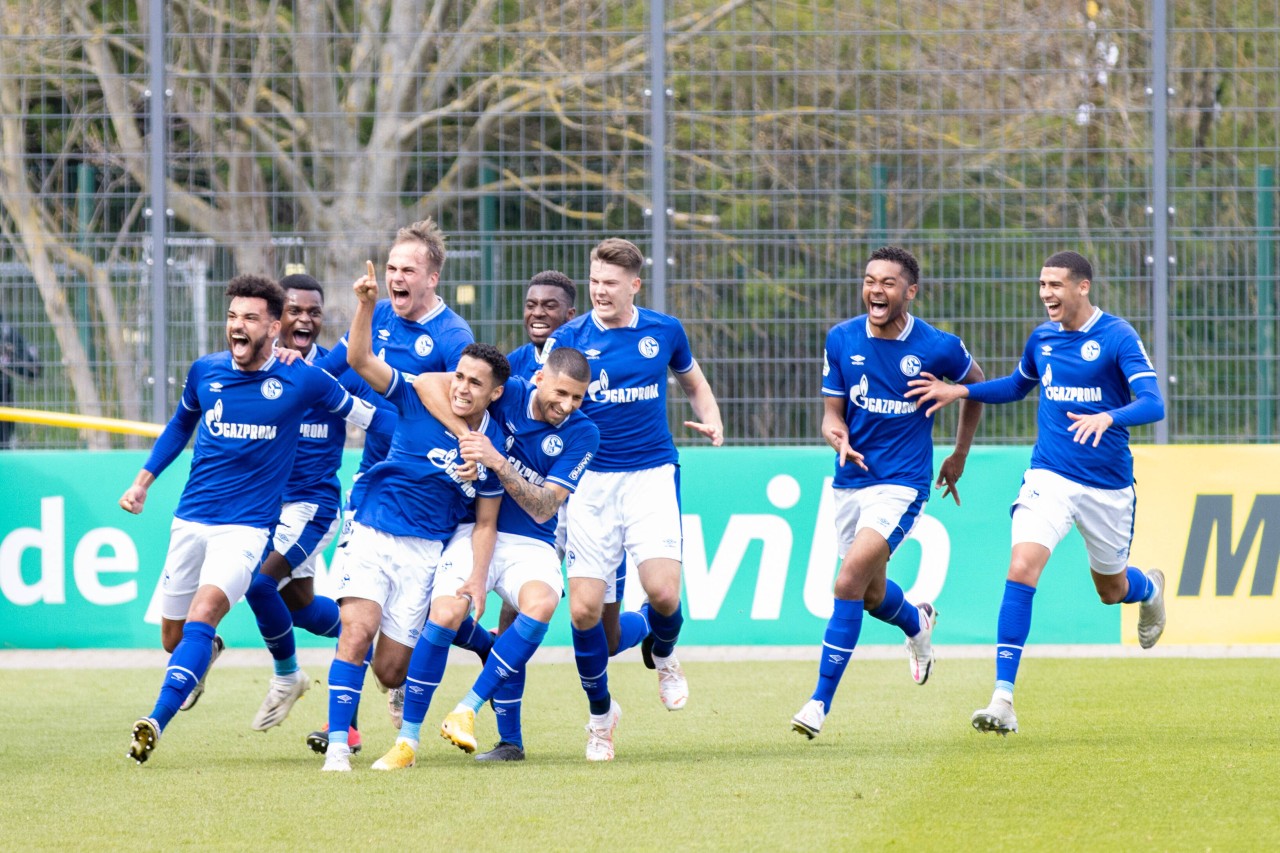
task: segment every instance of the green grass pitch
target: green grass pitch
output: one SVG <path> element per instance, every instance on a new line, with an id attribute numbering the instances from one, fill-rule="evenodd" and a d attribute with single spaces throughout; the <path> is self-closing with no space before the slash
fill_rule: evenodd
<path id="1" fill-rule="evenodd" d="M 613 666 L 610 685 L 623 708 L 614 763 L 590 764 L 583 759 L 585 704 L 571 664 L 534 665 L 525 704 L 526 763 L 482 766 L 436 736 L 438 723 L 478 672 L 474 666 L 452 666 L 428 716 L 417 768 L 393 774 L 367 769 L 395 740 L 381 694 L 368 685 L 362 714 L 366 745 L 351 774 L 324 774 L 302 739 L 326 717 L 326 690 L 318 682 L 281 727 L 259 734 L 248 727 L 266 688 L 267 668 L 218 667 L 198 708 L 177 717 L 144 767 L 124 758 L 132 721 L 150 708 L 161 677 L 159 669 L 0 671 L 0 847 L 6 850 L 152 849 L 353 850 L 376 849 L 507 850 L 1263 850 L 1280 848 L 1280 712 L 1280 665 L 1270 659 L 1030 659 L 1025 662 L 1016 703 L 1022 732 L 1007 738 L 972 731 L 968 716 L 990 696 L 991 662 L 945 659 L 945 649 L 929 685 L 913 685 L 904 661 L 854 660 L 821 736 L 811 742 L 790 731 L 789 719 L 813 689 L 813 663 L 688 663 L 692 697 L 686 710 L 669 714 L 658 702 L 655 675 L 632 662 Z M 476 731 L 483 745 L 496 740 L 492 715 L 486 709 Z"/>

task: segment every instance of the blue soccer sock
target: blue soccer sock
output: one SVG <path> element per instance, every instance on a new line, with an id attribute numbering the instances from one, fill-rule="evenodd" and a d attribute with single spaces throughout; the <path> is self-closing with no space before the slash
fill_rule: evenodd
<path id="1" fill-rule="evenodd" d="M 664 615 L 654 608 L 650 608 L 648 615 L 654 641 L 652 649 L 653 657 L 669 657 L 673 652 L 684 620 L 681 607 L 678 603 L 675 611 L 669 615 Z"/>
<path id="2" fill-rule="evenodd" d="M 586 630 L 572 629 L 572 637 L 576 664 L 582 686 L 587 695 L 591 713 L 595 715 L 607 714 L 611 706 L 611 698 L 608 687 L 607 665 L 608 661 L 608 645 L 603 623 L 597 623 L 594 627 Z"/>
<path id="3" fill-rule="evenodd" d="M 521 669 L 499 684 L 493 698 L 493 706 L 500 741 L 514 744 L 523 749 L 521 717 L 522 703 L 526 674 L 526 669 Z"/>
<path id="4" fill-rule="evenodd" d="M 278 591 L 278 581 L 260 572 L 255 572 L 245 596 L 254 615 L 261 635 L 276 665 L 276 674 L 281 675 L 297 672 L 296 648 L 293 630 L 294 622 L 288 609 Z"/>
<path id="5" fill-rule="evenodd" d="M 900 586 L 891 580 L 886 580 L 885 595 L 880 605 L 874 609 L 867 611 L 873 618 L 899 627 L 907 637 L 915 637 L 921 629 L 918 608 L 905 600 L 904 593 Z"/>
<path id="6" fill-rule="evenodd" d="M 1123 599 L 1123 603 L 1140 603 L 1148 600 L 1154 592 L 1154 585 L 1144 572 L 1134 567 L 1127 567 L 1126 575 L 1128 582 L 1128 591 Z"/>
<path id="7" fill-rule="evenodd" d="M 998 618 L 996 658 L 996 692 L 1006 693 L 1011 702 L 1021 656 L 1030 631 L 1033 600 L 1036 588 L 1007 579 Z"/>
<path id="8" fill-rule="evenodd" d="M 864 604 L 863 600 L 848 600 L 835 598 L 833 612 L 824 634 L 818 680 L 812 698 L 822 702 L 826 711 L 830 711 L 832 700 L 859 638 L 862 620 Z"/>
<path id="9" fill-rule="evenodd" d="M 155 720 L 162 732 L 208 669 L 212 655 L 215 632 L 214 625 L 195 621 L 187 621 L 184 626 L 181 640 L 170 657 L 156 704 L 150 716 Z"/>
<path id="10" fill-rule="evenodd" d="M 476 653 L 483 663 L 486 659 L 494 644 L 494 637 L 489 631 L 483 628 L 472 617 L 468 615 L 460 625 L 452 643 L 456 646 Z"/>
<path id="11" fill-rule="evenodd" d="M 624 611 L 619 614 L 620 635 L 618 644 L 612 655 L 616 655 L 639 644 L 651 632 L 651 626 L 647 617 L 649 604 L 645 603 L 639 611 Z"/>
<path id="12" fill-rule="evenodd" d="M 409 733 L 402 725 L 401 736 L 417 740 L 416 733 L 411 727 L 415 724 L 419 728 L 424 720 L 435 692 L 441 682 L 447 664 L 449 648 L 457 632 L 427 620 L 426 626 L 412 655 L 405 683 L 404 724 L 410 726 Z"/>
<path id="13" fill-rule="evenodd" d="M 333 599 L 323 596 L 315 596 L 309 604 L 292 612 L 292 617 L 294 625 L 307 631 L 313 635 L 334 638 L 340 636 L 341 624 L 339 605 Z"/>
<path id="14" fill-rule="evenodd" d="M 331 664 L 329 672 L 329 743 L 348 744 L 349 728 L 354 726 L 355 712 L 359 703 L 365 675 L 365 665 L 353 664 L 335 658 Z"/>
<path id="15" fill-rule="evenodd" d="M 465 704 L 474 711 L 478 711 L 483 703 L 496 695 L 499 685 L 515 673 L 524 671 L 527 663 L 536 651 L 547 631 L 548 623 L 542 622 L 520 613 L 511 627 L 496 640 L 487 661 L 475 683 Z"/>

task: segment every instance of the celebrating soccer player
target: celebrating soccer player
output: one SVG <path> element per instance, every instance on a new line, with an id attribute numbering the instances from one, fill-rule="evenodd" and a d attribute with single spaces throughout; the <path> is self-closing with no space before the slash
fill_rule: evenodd
<path id="1" fill-rule="evenodd" d="M 136 514 L 142 512 L 150 485 L 181 452 L 194 430 L 196 434 L 191 470 L 175 513 L 163 575 L 162 636 L 165 649 L 172 652 L 163 686 L 151 715 L 136 720 L 128 755 L 140 764 L 146 761 L 167 724 L 195 691 L 203 689 L 203 680 L 220 641 L 215 627 L 246 591 L 267 542 L 268 531 L 279 515 L 285 480 L 277 473 L 292 466 L 304 418 L 318 405 L 368 429 L 378 414 L 371 405 L 349 395 L 330 375 L 305 364 L 283 365 L 273 356 L 271 346 L 279 331 L 285 295 L 273 280 L 244 274 L 229 282 L 226 338 L 230 350 L 199 358 L 190 368 L 179 406 L 134 481 L 118 501 L 123 509 Z"/>
<path id="2" fill-rule="evenodd" d="M 1138 335 L 1126 320 L 1107 314 L 1091 303 L 1092 266 L 1081 254 L 1064 250 L 1045 260 L 1037 289 L 1049 319 L 1032 332 L 1012 375 L 970 386 L 953 386 L 923 372 L 909 393 L 931 412 L 961 397 L 991 403 L 1006 403 L 1021 399 L 1040 385 L 1037 440 L 1012 513 L 1012 553 L 997 625 L 996 682 L 990 705 L 974 712 L 971 722 L 977 731 L 1018 732 L 1018 722 L 1013 709 L 1013 690 L 1022 652 L 1030 630 L 1033 597 L 1041 575 L 1054 548 L 1075 524 L 1086 543 L 1093 583 L 1103 604 L 1140 603 L 1138 631 L 1141 647 L 1152 648 L 1165 628 L 1164 575 L 1158 569 L 1145 572 L 1128 565 L 1135 510 L 1133 467 L 1127 427 L 1160 421 L 1165 415 L 1156 374 Z"/>
<path id="3" fill-rule="evenodd" d="M 835 583 L 833 611 L 823 637 L 818 682 L 812 696 L 792 719 L 792 729 L 812 739 L 821 731 L 835 693 L 860 634 L 864 610 L 876 619 L 898 626 L 906 635 L 912 676 L 917 685 L 926 683 L 933 665 L 931 635 L 937 614 L 931 603 L 906 602 L 902 588 L 887 577 L 888 560 L 912 530 L 929 496 L 933 460 L 932 417 L 907 398 L 910 381 L 925 371 L 967 383 L 983 380 L 983 374 L 958 337 L 938 330 L 909 313 L 919 290 L 919 265 L 913 254 L 892 245 L 873 251 L 865 270 L 861 296 L 868 312 L 831 328 L 825 344 L 822 389 L 824 398 L 823 437 L 837 455 L 834 481 L 838 551 L 841 563 Z M 957 487 L 981 413 L 981 406 L 970 403 L 962 407 L 954 452 L 942 463 L 936 485 L 960 504 Z"/>
<path id="4" fill-rule="evenodd" d="M 645 257 L 633 243 L 612 237 L 599 243 L 591 252 L 589 287 L 592 310 L 555 330 L 545 347 L 569 346 L 585 353 L 593 375 L 582 408 L 600 430 L 600 448 L 576 490 L 569 513 L 566 561 L 575 659 L 590 708 L 586 754 L 589 760 L 611 760 L 614 756 L 613 736 L 621 711 L 608 690 L 607 665 L 610 650 L 601 615 L 606 601 L 610 599 L 618 565 L 628 553 L 649 600 L 647 605 L 652 641 L 647 658 L 658 671 L 660 700 L 672 712 L 685 707 L 689 686 L 674 652 L 683 619 L 680 600 L 682 540 L 678 493 L 677 454 L 666 417 L 667 371 L 672 369 L 698 420 L 684 422 L 719 447 L 723 442 L 723 426 L 717 401 L 690 349 L 684 329 L 676 318 L 634 305 Z"/>

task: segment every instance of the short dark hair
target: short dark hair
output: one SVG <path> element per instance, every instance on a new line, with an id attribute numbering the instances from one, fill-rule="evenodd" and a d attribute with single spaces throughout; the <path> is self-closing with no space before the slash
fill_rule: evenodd
<path id="1" fill-rule="evenodd" d="M 644 265 L 644 255 L 635 244 L 621 238 L 607 238 L 599 243 L 591 252 L 590 260 L 617 266 L 627 270 L 632 276 L 638 276 Z"/>
<path id="2" fill-rule="evenodd" d="M 535 274 L 529 281 L 528 286 L 550 286 L 560 288 L 565 294 L 571 307 L 576 301 L 576 287 L 573 281 L 565 274 L 556 270 L 547 270 Z"/>
<path id="3" fill-rule="evenodd" d="M 312 291 L 318 293 L 322 302 L 324 301 L 324 291 L 321 285 L 315 278 L 308 274 L 302 273 L 296 273 L 287 276 L 280 280 L 280 287 L 286 292 L 291 289 L 296 290 Z"/>
<path id="4" fill-rule="evenodd" d="M 547 370 L 579 382 L 590 382 L 591 378 L 590 366 L 585 357 L 580 351 L 571 347 L 554 347 L 547 356 L 544 366 Z"/>
<path id="5" fill-rule="evenodd" d="M 266 300 L 268 313 L 272 319 L 279 320 L 282 316 L 285 299 L 284 290 L 273 280 L 265 276 L 250 274 L 242 274 L 231 279 L 226 288 L 226 296 L 230 298 L 260 298 Z"/>
<path id="6" fill-rule="evenodd" d="M 490 344 L 473 342 L 465 347 L 461 354 L 484 361 L 490 365 L 496 385 L 504 385 L 510 376 L 510 366 L 504 354 L 496 347 Z"/>
<path id="7" fill-rule="evenodd" d="M 1043 267 L 1050 268 L 1065 268 L 1070 272 L 1073 280 L 1078 281 L 1086 279 L 1092 280 L 1093 272 L 1090 262 L 1080 254 L 1073 251 L 1061 251 L 1052 255 L 1044 262 Z"/>
<path id="8" fill-rule="evenodd" d="M 920 270 L 918 261 L 912 253 L 900 247 L 894 246 L 883 246 L 873 251 L 868 259 L 868 263 L 878 260 L 883 260 L 898 263 L 902 268 L 909 280 L 908 284 L 919 284 Z"/>

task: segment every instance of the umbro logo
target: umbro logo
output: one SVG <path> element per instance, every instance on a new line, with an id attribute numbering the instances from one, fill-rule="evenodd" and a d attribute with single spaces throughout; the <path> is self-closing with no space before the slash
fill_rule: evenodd
<path id="1" fill-rule="evenodd" d="M 378 335 L 379 339 L 384 340 L 389 339 L 390 335 L 390 331 L 386 329 L 378 329 Z"/>
<path id="2" fill-rule="evenodd" d="M 833 653 L 828 655 L 828 661 L 834 664 L 838 665 L 842 663 L 846 660 L 845 656 L 837 653 Z"/>
<path id="3" fill-rule="evenodd" d="M 860 355 L 854 355 L 850 357 L 851 363 L 855 366 L 863 366 L 866 360 L 865 357 L 859 354 Z"/>
<path id="4" fill-rule="evenodd" d="M 422 687 L 417 685 L 409 685 L 406 689 L 408 693 L 410 693 L 416 696 L 421 695 L 425 692 Z"/>
<path id="5" fill-rule="evenodd" d="M 594 349 L 589 349 L 584 351 L 584 355 L 589 359 L 596 359 L 601 355 L 601 351 Z"/>
<path id="6" fill-rule="evenodd" d="M 215 393 L 220 393 L 223 389 L 223 384 L 217 381 L 210 383 L 209 388 L 210 392 Z"/>
<path id="7" fill-rule="evenodd" d="M 999 659 L 1011 660 L 1014 656 L 1012 652 L 1008 650 L 1001 650 L 998 654 Z"/>
<path id="8" fill-rule="evenodd" d="M 1051 345 L 1046 344 L 1041 346 L 1041 354 L 1045 356 L 1051 355 L 1052 349 Z"/>
<path id="9" fill-rule="evenodd" d="M 348 693 L 339 693 L 336 697 L 338 703 L 344 705 L 351 705 L 355 699 Z"/>

